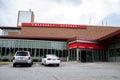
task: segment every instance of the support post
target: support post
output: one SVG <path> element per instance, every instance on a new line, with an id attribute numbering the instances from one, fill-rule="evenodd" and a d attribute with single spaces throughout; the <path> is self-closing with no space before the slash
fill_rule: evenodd
<path id="1" fill-rule="evenodd" d="M 76 49 L 77 55 L 77 61 L 79 61 L 79 49 L 78 48 Z"/>
<path id="2" fill-rule="evenodd" d="M 68 49 L 67 61 L 68 62 L 69 61 L 70 53 L 70 49 Z"/>

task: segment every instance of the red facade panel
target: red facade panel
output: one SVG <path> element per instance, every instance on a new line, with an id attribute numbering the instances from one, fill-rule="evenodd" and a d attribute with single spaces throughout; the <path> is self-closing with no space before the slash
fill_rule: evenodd
<path id="1" fill-rule="evenodd" d="M 80 25 L 66 24 L 57 24 L 43 23 L 22 23 L 23 28 L 24 27 L 28 27 L 26 26 L 31 27 L 53 27 L 57 28 L 55 27 L 62 28 L 77 28 L 86 29 L 88 27 L 85 25 Z"/>
<path id="2" fill-rule="evenodd" d="M 100 50 L 107 49 L 107 47 L 103 45 L 99 44 L 86 43 L 78 42 L 74 42 L 76 43 L 69 44 L 69 49 L 77 48 L 88 49 L 93 49 Z"/>

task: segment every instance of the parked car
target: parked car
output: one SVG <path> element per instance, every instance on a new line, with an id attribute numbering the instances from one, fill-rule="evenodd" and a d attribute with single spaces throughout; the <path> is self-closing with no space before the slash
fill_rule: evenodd
<path id="1" fill-rule="evenodd" d="M 13 67 L 16 67 L 16 65 L 20 65 L 21 64 L 22 65 L 27 64 L 27 66 L 31 67 L 32 65 L 32 58 L 29 51 L 17 51 L 13 57 Z"/>
<path id="2" fill-rule="evenodd" d="M 59 66 L 61 61 L 60 62 L 60 58 L 55 55 L 49 54 L 47 55 L 45 55 L 42 59 L 42 64 L 45 65 L 50 65 L 50 64 L 54 65 Z"/>

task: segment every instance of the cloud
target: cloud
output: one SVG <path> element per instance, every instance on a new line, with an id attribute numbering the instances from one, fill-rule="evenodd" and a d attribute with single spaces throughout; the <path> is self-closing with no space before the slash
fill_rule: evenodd
<path id="1" fill-rule="evenodd" d="M 119 11 L 120 5 L 120 0 L 0 0 L 0 16 L 1 22 L 0 20 L 0 25 L 9 26 L 16 26 L 17 18 L 17 14 L 18 10 L 27 10 L 31 9 L 35 14 L 35 22 L 53 23 L 58 23 L 75 24 L 84 24 L 89 25 L 87 24 L 96 25 L 101 25 L 101 22 L 106 20 L 111 19 L 111 23 L 112 23 L 112 18 L 108 18 L 112 15 L 117 14 L 119 14 L 114 16 L 116 16 L 120 15 L 120 9 Z M 115 25 L 120 25 L 120 23 L 118 24 Z M 110 24 L 110 25 L 114 25 L 112 24 Z M 118 18 L 120 17 L 115 17 Z M 109 26 L 109 22 L 108 24 Z"/>

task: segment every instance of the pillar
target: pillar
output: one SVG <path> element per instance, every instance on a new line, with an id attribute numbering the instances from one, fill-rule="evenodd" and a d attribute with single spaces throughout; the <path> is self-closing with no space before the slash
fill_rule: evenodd
<path id="1" fill-rule="evenodd" d="M 77 55 L 76 58 L 77 56 L 77 61 L 79 61 L 79 49 L 77 47 L 76 51 Z"/>

